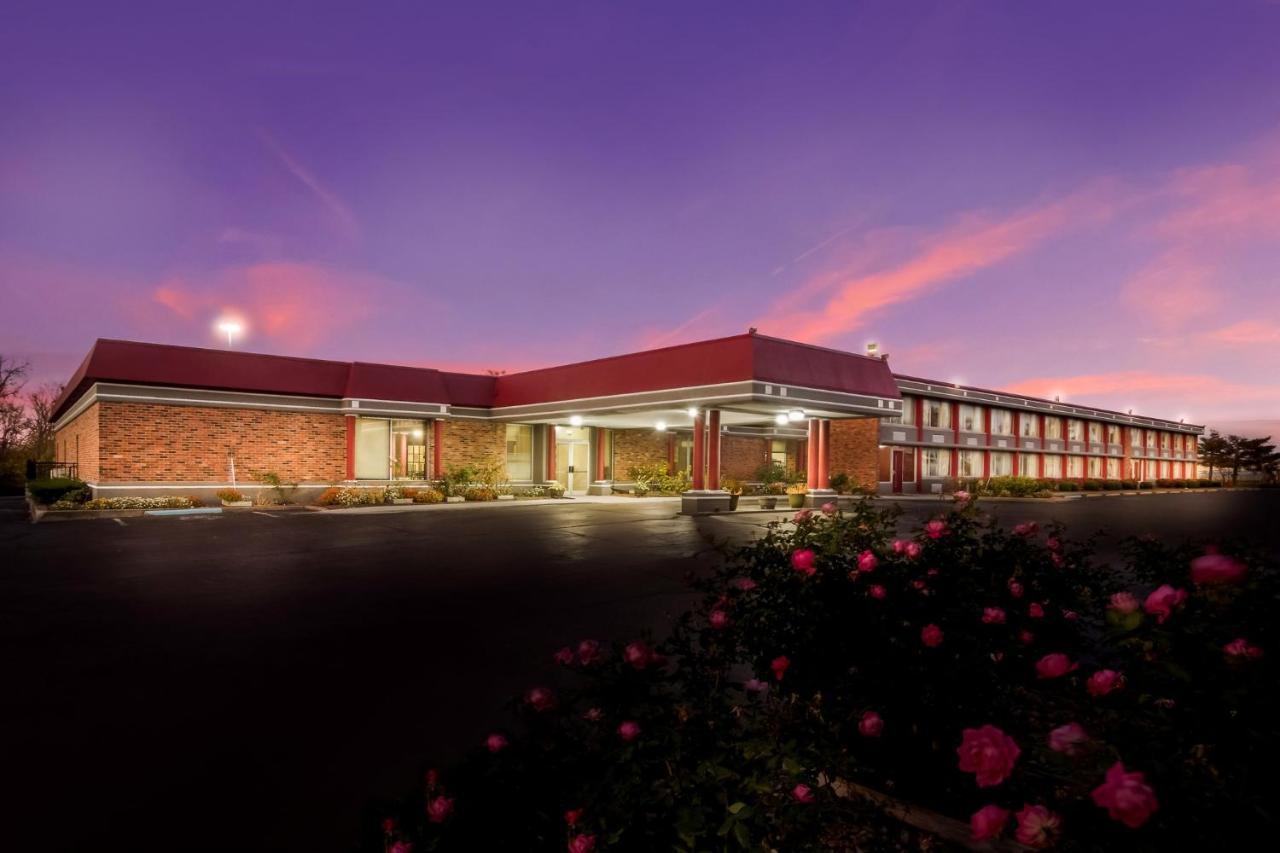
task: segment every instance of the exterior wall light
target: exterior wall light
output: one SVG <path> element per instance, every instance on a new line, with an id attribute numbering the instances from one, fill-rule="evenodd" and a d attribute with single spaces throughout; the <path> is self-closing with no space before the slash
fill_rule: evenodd
<path id="1" fill-rule="evenodd" d="M 570 417 L 569 422 L 572 427 L 578 427 L 582 426 L 583 422 L 583 417 L 579 415 L 574 415 Z"/>
<path id="2" fill-rule="evenodd" d="M 789 417 L 787 413 L 780 413 L 775 417 L 775 421 L 778 425 L 783 426 L 787 425 L 789 421 Z"/>
<path id="3" fill-rule="evenodd" d="M 798 409 L 793 409 L 787 415 L 789 420 L 793 422 L 797 422 L 805 419 L 805 411 Z"/>
<path id="4" fill-rule="evenodd" d="M 655 430 L 659 432 L 665 432 L 667 428 L 667 423 L 663 420 L 658 420 L 655 425 Z"/>
<path id="5" fill-rule="evenodd" d="M 699 413 L 699 409 L 696 407 L 689 407 L 686 411 L 689 417 L 693 418 L 697 417 Z"/>

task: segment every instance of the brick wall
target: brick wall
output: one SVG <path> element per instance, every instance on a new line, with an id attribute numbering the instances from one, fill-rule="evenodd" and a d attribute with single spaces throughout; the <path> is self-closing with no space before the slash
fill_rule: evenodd
<path id="1" fill-rule="evenodd" d="M 849 475 L 852 484 L 862 486 L 873 490 L 877 488 L 878 473 L 877 462 L 879 420 L 874 418 L 832 420 L 830 426 L 831 444 L 829 472 L 833 475 L 843 472 Z"/>
<path id="2" fill-rule="evenodd" d="M 506 424 L 492 422 L 460 421 L 446 421 L 443 426 L 442 449 L 442 462 L 446 471 L 450 466 L 481 465 L 496 463 L 505 465 L 506 455 Z"/>
<path id="3" fill-rule="evenodd" d="M 668 461 L 668 434 L 649 429 L 640 429 L 624 430 L 613 430 L 614 442 L 614 475 L 616 480 L 623 482 L 628 480 L 627 472 L 630 467 L 639 465 L 656 464 L 665 467 Z"/>
<path id="4" fill-rule="evenodd" d="M 722 478 L 727 477 L 745 481 L 753 478 L 754 472 L 769 460 L 769 444 L 767 439 L 747 436 L 721 435 L 721 466 Z"/>
<path id="5" fill-rule="evenodd" d="M 94 403 L 69 423 L 55 432 L 55 450 L 57 461 L 77 462 L 79 478 L 93 484 L 100 477 L 99 403 Z"/>
<path id="6" fill-rule="evenodd" d="M 226 482 L 229 478 L 228 454 L 234 453 L 237 480 L 251 481 L 256 473 L 270 471 L 291 482 L 334 482 L 344 479 L 346 449 L 344 417 L 337 415 L 100 401 L 100 473 L 102 482 Z"/>

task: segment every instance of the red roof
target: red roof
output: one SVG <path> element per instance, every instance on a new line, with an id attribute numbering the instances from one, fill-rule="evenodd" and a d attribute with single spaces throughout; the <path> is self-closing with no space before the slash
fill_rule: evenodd
<path id="1" fill-rule="evenodd" d="M 94 383 L 101 382 L 321 397 L 443 404 L 472 407 L 512 406 L 754 380 L 894 399 L 899 393 L 886 363 L 879 359 L 752 334 L 746 334 L 497 377 L 439 371 L 434 369 L 358 362 L 354 363 L 104 339 L 98 341 L 69 383 L 54 412 L 57 418 Z"/>

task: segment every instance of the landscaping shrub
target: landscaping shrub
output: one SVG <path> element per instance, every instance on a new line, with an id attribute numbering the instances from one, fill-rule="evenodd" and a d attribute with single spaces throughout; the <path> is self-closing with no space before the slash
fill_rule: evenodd
<path id="1" fill-rule="evenodd" d="M 846 472 L 837 472 L 829 477 L 829 482 L 830 488 L 840 494 L 845 494 L 849 492 L 852 486 L 851 478 Z"/>
<path id="2" fill-rule="evenodd" d="M 243 494 L 239 490 L 227 488 L 217 491 L 216 496 L 222 501 L 230 503 L 240 502 L 244 500 Z"/>
<path id="3" fill-rule="evenodd" d="M 1082 484 L 1082 490 L 1091 492 L 1096 491 L 1100 491 L 1102 488 L 1102 481 L 1095 479 L 1085 479 Z"/>
<path id="4" fill-rule="evenodd" d="M 497 490 L 491 486 L 479 485 L 474 485 L 465 489 L 464 496 L 466 501 L 480 502 L 497 500 L 498 494 Z"/>
<path id="5" fill-rule="evenodd" d="M 1121 481 L 1107 480 L 1102 483 L 1103 489 L 1107 491 L 1117 491 L 1121 489 Z"/>
<path id="6" fill-rule="evenodd" d="M 689 472 L 683 471 L 669 475 L 665 464 L 645 464 L 628 467 L 626 476 L 636 484 L 635 492 L 639 495 L 654 493 L 669 495 L 679 494 L 689 488 Z"/>
<path id="7" fill-rule="evenodd" d="M 1149 481 L 1139 481 L 1137 485 L 1137 489 L 1152 489 L 1154 484 Z"/>
<path id="8" fill-rule="evenodd" d="M 412 498 L 416 504 L 432 504 L 444 502 L 445 495 L 437 489 L 433 488 L 421 488 L 413 490 Z"/>
<path id="9" fill-rule="evenodd" d="M 435 483 L 435 487 L 447 497 L 465 496 L 466 488 L 475 480 L 475 470 L 469 466 L 462 466 L 450 465 L 442 478 Z"/>
<path id="10" fill-rule="evenodd" d="M 1273 729 L 1280 707 L 1269 653 L 1280 631 L 1273 617 L 1280 599 L 1275 562 L 1241 550 L 1206 551 L 1144 539 L 1125 542 L 1120 565 L 1095 564 L 1090 543 L 1072 543 L 1057 526 L 1041 532 L 1033 522 L 1002 530 L 969 500 L 899 538 L 899 509 L 861 500 L 849 513 L 805 513 L 736 551 L 697 586 L 704 598 L 661 646 L 642 639 L 609 645 L 577 638 L 554 655 L 562 675 L 539 674 L 514 706 L 520 725 L 488 736 L 458 767 L 426 771 L 423 787 L 372 815 L 365 849 L 382 852 L 403 841 L 418 849 L 558 851 L 925 849 L 920 839 L 887 838 L 846 845 L 851 830 L 875 825 L 874 801 L 842 796 L 846 781 L 967 822 L 972 814 L 976 838 L 1016 835 L 1027 846 L 1132 851 L 1251 849 L 1274 834 L 1273 775 L 1279 756 Z"/>
<path id="11" fill-rule="evenodd" d="M 1058 491 L 1063 492 L 1074 492 L 1080 490 L 1080 484 L 1074 481 L 1060 481 L 1057 485 Z"/>
<path id="12" fill-rule="evenodd" d="M 144 497 L 123 496 L 93 499 L 83 503 L 75 503 L 60 501 L 52 505 L 50 509 L 61 510 L 75 509 L 80 510 L 121 510 L 144 509 L 177 509 L 198 507 L 203 505 L 202 500 L 197 497 L 169 496 Z"/>
<path id="13" fill-rule="evenodd" d="M 88 487 L 84 481 L 72 478 L 49 478 L 28 481 L 26 485 L 27 490 L 38 504 L 49 505 L 65 498 L 74 502 L 74 497 L 67 497 L 70 492 L 83 492 L 86 500 L 88 495 Z"/>
<path id="14" fill-rule="evenodd" d="M 356 506 L 381 505 L 386 502 L 386 489 L 380 488 L 346 487 L 328 487 L 317 499 L 317 504 L 324 506 L 351 507 Z"/>
<path id="15" fill-rule="evenodd" d="M 1138 487 L 1138 483 L 1134 480 L 1122 480 L 1121 484 L 1124 490 L 1136 490 Z"/>

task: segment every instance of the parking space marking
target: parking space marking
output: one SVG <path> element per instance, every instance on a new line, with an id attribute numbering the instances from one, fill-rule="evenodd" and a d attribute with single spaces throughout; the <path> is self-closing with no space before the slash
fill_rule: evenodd
<path id="1" fill-rule="evenodd" d="M 279 516 L 270 513 L 259 511 L 252 511 L 253 513 L 271 518 L 278 518 Z"/>
<path id="2" fill-rule="evenodd" d="M 122 519 L 118 518 L 114 518 L 113 521 L 119 525 L 123 527 L 127 526 L 127 525 Z"/>

